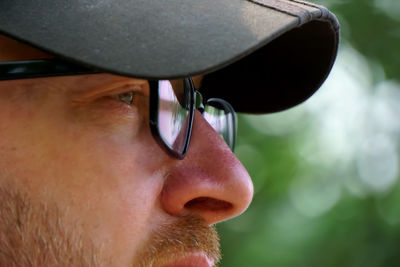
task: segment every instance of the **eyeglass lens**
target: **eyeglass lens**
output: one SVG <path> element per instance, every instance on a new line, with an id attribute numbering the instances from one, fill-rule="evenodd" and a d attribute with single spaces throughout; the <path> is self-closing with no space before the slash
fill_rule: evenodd
<path id="1" fill-rule="evenodd" d="M 187 88 L 184 84 L 183 80 L 177 81 L 160 80 L 158 88 L 159 101 L 158 114 L 158 124 L 160 135 L 164 142 L 174 151 L 180 154 L 184 153 L 188 137 L 189 139 L 188 133 L 190 130 L 190 120 L 191 104 L 192 100 Z"/>
<path id="2" fill-rule="evenodd" d="M 233 152 L 234 150 L 236 130 L 236 120 L 235 113 L 233 109 L 229 103 L 221 99 L 213 98 L 208 100 L 206 105 L 204 109 L 203 116 L 207 121 L 213 128 L 225 141 L 231 149 Z"/>
<path id="3" fill-rule="evenodd" d="M 187 147 L 190 136 L 191 127 L 194 109 L 194 92 L 189 83 L 185 83 L 185 80 L 175 80 L 171 81 L 165 80 L 160 80 L 158 86 L 159 103 L 158 112 L 158 124 L 160 136 L 169 148 L 179 154 L 184 154 Z M 235 114 L 229 103 L 221 99 L 213 98 L 208 100 L 204 107 L 203 116 L 213 128 L 225 141 L 233 151 L 236 131 Z"/>

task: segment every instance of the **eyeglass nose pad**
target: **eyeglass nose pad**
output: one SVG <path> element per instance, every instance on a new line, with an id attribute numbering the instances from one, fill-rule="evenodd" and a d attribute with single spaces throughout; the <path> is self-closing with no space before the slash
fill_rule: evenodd
<path id="1" fill-rule="evenodd" d="M 207 100 L 206 105 L 203 105 L 204 112 L 202 113 L 204 117 L 207 121 L 214 129 L 225 141 L 230 148 L 232 152 L 234 152 L 237 130 L 237 119 L 236 114 L 232 106 L 226 101 L 222 99 L 218 98 L 211 98 Z"/>
<path id="2" fill-rule="evenodd" d="M 195 90 L 195 109 L 199 110 L 201 114 L 203 114 L 205 110 L 205 107 L 203 101 L 203 97 L 199 91 Z"/>

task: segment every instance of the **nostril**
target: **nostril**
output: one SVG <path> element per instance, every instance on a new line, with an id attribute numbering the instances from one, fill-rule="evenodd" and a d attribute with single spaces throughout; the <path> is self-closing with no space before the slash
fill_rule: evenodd
<path id="1" fill-rule="evenodd" d="M 230 203 L 226 201 L 216 199 L 208 197 L 200 197 L 193 199 L 188 202 L 183 206 L 188 209 L 193 210 L 197 210 L 199 211 L 204 210 L 216 212 L 217 211 L 227 211 L 232 209 L 233 205 Z"/>

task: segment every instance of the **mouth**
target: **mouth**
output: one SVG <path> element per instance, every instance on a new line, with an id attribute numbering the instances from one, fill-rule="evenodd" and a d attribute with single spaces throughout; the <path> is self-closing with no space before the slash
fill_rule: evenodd
<path id="1" fill-rule="evenodd" d="M 167 264 L 161 267 L 213 267 L 214 265 L 214 260 L 210 259 L 205 253 L 199 253 L 201 252 L 197 253 L 193 253 L 186 255 L 185 256 Z"/>

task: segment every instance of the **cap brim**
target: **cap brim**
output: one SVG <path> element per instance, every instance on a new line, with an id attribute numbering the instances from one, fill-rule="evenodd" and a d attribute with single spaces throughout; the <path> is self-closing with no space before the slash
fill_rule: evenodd
<path id="1" fill-rule="evenodd" d="M 302 102 L 318 89 L 328 74 L 336 56 L 338 41 L 338 24 L 336 18 L 323 7 L 297 0 L 198 0 L 194 1 L 180 0 L 169 1 L 149 0 L 116 0 L 112 1 L 88 0 L 38 0 L 34 1 L 18 0 L 2 0 L 0 4 L 0 31 L 15 38 L 72 61 L 103 71 L 131 77 L 151 79 L 167 79 L 206 74 L 202 89 L 207 97 L 222 97 L 231 102 L 237 111 L 264 113 L 285 109 Z"/>

